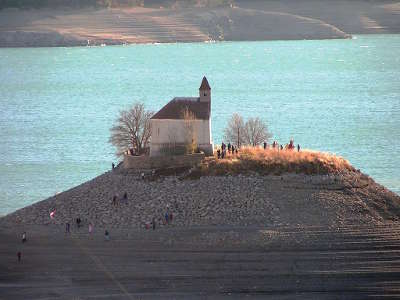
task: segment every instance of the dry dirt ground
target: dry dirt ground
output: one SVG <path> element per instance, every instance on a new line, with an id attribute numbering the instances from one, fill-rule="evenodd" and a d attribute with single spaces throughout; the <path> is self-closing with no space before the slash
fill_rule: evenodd
<path id="1" fill-rule="evenodd" d="M 128 228 L 111 230 L 109 242 L 104 240 L 102 228 L 95 228 L 94 234 L 89 237 L 86 228 L 77 229 L 73 226 L 71 234 L 65 234 L 63 226 L 51 225 L 40 225 L 25 227 L 0 227 L 0 299 L 221 299 L 393 299 L 400 298 L 400 227 L 397 222 L 379 226 L 307 227 L 262 227 L 208 226 L 177 227 L 173 225 L 155 230 L 132 230 Z M 20 238 L 21 232 L 27 230 L 28 243 L 22 244 Z M 17 262 L 17 251 L 22 251 L 22 262 Z"/>
<path id="2" fill-rule="evenodd" d="M 289 174 L 278 176 L 262 176 L 258 175 L 206 177 L 196 180 L 180 180 L 175 176 L 156 175 L 143 180 L 137 175 L 114 170 L 72 189 L 17 211 L 0 219 L 0 299 L 255 299 L 333 299 L 400 298 L 400 249 L 399 196 L 387 190 L 362 173 L 356 172 L 333 175 L 308 176 L 300 174 Z M 115 191 L 128 191 L 128 199 L 113 206 L 110 199 Z M 166 209 L 175 214 L 172 224 L 163 224 L 162 217 Z M 145 222 L 150 220 L 156 216 L 157 230 L 146 229 Z M 83 227 L 77 229 L 73 221 L 78 215 L 83 219 Z M 71 233 L 65 234 L 65 221 L 72 224 Z M 28 240 L 24 245 L 20 237 L 25 230 Z M 110 231 L 110 240 L 104 240 L 104 229 Z M 94 224 L 94 232 L 89 236 L 88 223 Z M 48 213 L 56 208 L 55 219 L 51 220 Z M 16 261 L 19 250 L 22 254 L 22 262 Z"/>
<path id="3" fill-rule="evenodd" d="M 236 8 L 217 8 L 213 9 L 201 8 L 166 9 L 161 8 L 101 9 L 58 9 L 22 10 L 8 9 L 0 11 L 0 46 L 5 47 L 98 45 L 107 44 L 174 42 L 200 42 L 212 40 L 236 41 L 241 40 L 313 39 L 348 38 L 351 34 L 364 33 L 400 33 L 400 3 L 396 1 L 366 1 L 362 0 L 346 1 L 311 0 L 299 1 L 290 0 L 276 1 L 255 1 L 236 1 Z"/>

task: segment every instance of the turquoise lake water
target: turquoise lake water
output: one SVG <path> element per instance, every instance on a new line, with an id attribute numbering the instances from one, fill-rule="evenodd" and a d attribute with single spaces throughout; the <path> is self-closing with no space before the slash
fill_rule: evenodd
<path id="1" fill-rule="evenodd" d="M 366 35 L 347 40 L 285 41 L 143 45 L 100 47 L 0 49 L 0 214 L 5 214 L 79 184 L 100 174 L 109 169 L 112 161 L 116 161 L 113 147 L 108 143 L 109 129 L 120 109 L 124 109 L 137 100 L 145 102 L 148 109 L 157 110 L 175 96 L 196 96 L 203 75 L 207 76 L 212 88 L 212 131 L 214 142 L 220 143 L 226 122 L 233 112 L 240 112 L 244 117 L 257 116 L 266 121 L 276 140 L 284 144 L 292 137 L 304 147 L 336 153 L 345 157 L 355 166 L 395 192 L 400 193 L 400 35 Z"/>

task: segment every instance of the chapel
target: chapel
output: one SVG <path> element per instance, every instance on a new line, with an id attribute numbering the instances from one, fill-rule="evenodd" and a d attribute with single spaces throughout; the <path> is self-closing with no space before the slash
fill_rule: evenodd
<path id="1" fill-rule="evenodd" d="M 151 131 L 150 156 L 160 156 L 165 154 L 165 149 L 172 146 L 178 147 L 187 143 L 187 133 L 188 121 L 183 112 L 189 111 L 193 119 L 189 121 L 193 134 L 192 140 L 200 151 L 202 151 L 207 155 L 213 155 L 213 147 L 211 133 L 211 88 L 206 77 L 203 77 L 199 90 L 199 97 L 175 97 L 151 117 Z"/>

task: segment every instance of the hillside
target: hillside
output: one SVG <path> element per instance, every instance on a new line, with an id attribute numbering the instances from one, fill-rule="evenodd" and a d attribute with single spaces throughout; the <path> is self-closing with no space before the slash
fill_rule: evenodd
<path id="1" fill-rule="evenodd" d="M 217 299 L 264 299 L 269 296 L 275 299 L 334 299 L 339 296 L 346 299 L 362 299 L 385 296 L 394 298 L 400 294 L 398 290 L 400 242 L 399 236 L 400 197 L 376 183 L 368 176 L 356 170 L 344 159 L 326 153 L 242 149 L 239 153 L 224 159 L 209 158 L 193 169 L 168 169 L 146 172 L 144 180 L 139 172 L 117 168 L 74 188 L 0 218 L 0 271 L 2 294 L 6 299 L 82 299 L 102 298 L 123 299 L 202 299 L 206 298 Z M 173 214 L 173 220 L 166 224 L 164 216 L 167 211 Z M 28 242 L 21 243 L 21 232 L 27 232 Z M 145 228 L 154 218 L 156 226 L 155 230 Z M 82 228 L 77 228 L 75 221 L 78 216 L 82 219 Z M 71 233 L 65 233 L 65 222 L 71 223 Z M 22 261 L 17 263 L 16 251 L 22 251 Z M 94 225 L 93 232 L 88 233 L 89 222 Z M 111 234 L 108 240 L 104 236 L 105 229 Z M 48 215 L 52 211 L 56 211 L 53 219 Z M 111 199 L 118 194 L 114 205 Z M 121 197 L 126 191 L 127 199 Z"/>
<path id="2" fill-rule="evenodd" d="M 365 33 L 400 33 L 400 5 L 392 1 L 328 1 L 306 0 L 301 2 L 288 0 L 280 1 L 236 1 L 234 6 L 194 6 L 180 5 L 169 7 L 156 7 L 156 5 L 114 8 L 88 7 L 79 8 L 73 7 L 46 7 L 38 9 L 0 9 L 0 46 L 5 47 L 52 46 L 84 46 L 89 45 L 170 42 L 201 42 L 213 40 L 222 41 L 234 41 L 308 39 L 349 38 L 352 34 Z"/>
<path id="3" fill-rule="evenodd" d="M 91 223 L 101 227 L 120 227 L 143 228 L 155 218 L 162 227 L 165 211 L 173 212 L 175 226 L 213 225 L 268 226 L 272 225 L 293 226 L 299 224 L 307 226 L 337 226 L 353 224 L 380 224 L 399 220 L 400 212 L 400 197 L 376 183 L 369 177 L 357 171 L 344 159 L 331 155 L 316 152 L 268 151 L 243 149 L 240 154 L 221 160 L 210 158 L 191 170 L 159 170 L 154 174 L 148 173 L 143 181 L 139 172 L 118 168 L 72 189 L 17 211 L 0 219 L 0 224 L 61 224 L 72 222 L 79 216 L 87 224 Z M 50 219 L 49 212 L 56 210 L 56 218 Z M 117 199 L 116 203 L 111 202 L 115 195 Z M 127 192 L 127 200 L 121 196 Z"/>

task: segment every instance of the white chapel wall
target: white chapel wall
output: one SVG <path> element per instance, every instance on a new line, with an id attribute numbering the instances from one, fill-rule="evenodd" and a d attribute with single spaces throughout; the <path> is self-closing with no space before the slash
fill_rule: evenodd
<path id="1" fill-rule="evenodd" d="M 185 120 L 153 119 L 151 121 L 152 133 L 150 147 L 150 155 L 153 156 L 160 155 L 160 148 L 164 145 L 168 143 L 185 143 Z M 195 120 L 191 122 L 193 122 L 194 130 L 197 142 L 200 148 L 203 145 L 210 145 L 211 143 L 210 120 Z"/>

